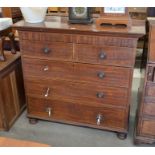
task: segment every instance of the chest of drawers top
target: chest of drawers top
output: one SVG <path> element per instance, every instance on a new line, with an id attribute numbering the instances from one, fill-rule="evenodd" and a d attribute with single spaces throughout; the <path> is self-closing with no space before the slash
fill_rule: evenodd
<path id="1" fill-rule="evenodd" d="M 144 35 L 145 33 L 145 27 L 143 26 L 133 26 L 129 29 L 122 29 L 111 27 L 113 28 L 106 28 L 108 27 L 102 28 L 100 29 L 96 27 L 95 22 L 92 24 L 85 25 L 79 24 L 69 24 L 64 17 L 52 16 L 54 17 L 51 17 L 45 21 L 41 23 L 34 24 L 28 23 L 23 20 L 18 22 L 13 25 L 13 29 L 14 28 L 20 31 L 46 32 L 62 33 L 73 34 L 79 34 L 88 35 L 86 34 L 93 35 L 106 36 L 125 37 L 138 38 Z M 62 40 L 61 36 L 60 37 Z"/>

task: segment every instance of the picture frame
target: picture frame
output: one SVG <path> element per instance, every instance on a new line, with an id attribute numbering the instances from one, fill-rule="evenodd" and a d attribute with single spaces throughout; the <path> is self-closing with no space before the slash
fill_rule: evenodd
<path id="1" fill-rule="evenodd" d="M 78 23 L 85 24 L 92 23 L 92 8 L 88 7 L 69 7 L 69 23 L 76 23 L 74 24 Z"/>
<path id="2" fill-rule="evenodd" d="M 101 16 L 128 16 L 128 8 L 126 7 L 103 7 L 101 11 Z"/>

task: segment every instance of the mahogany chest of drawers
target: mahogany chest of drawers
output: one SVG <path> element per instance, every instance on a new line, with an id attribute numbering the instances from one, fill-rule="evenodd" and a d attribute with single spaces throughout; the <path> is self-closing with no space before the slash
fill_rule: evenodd
<path id="1" fill-rule="evenodd" d="M 144 70 L 144 75 L 142 78 L 141 86 L 139 90 L 139 99 L 140 97 L 139 104 L 137 114 L 137 120 L 135 134 L 135 144 L 144 143 L 154 143 L 155 141 L 155 20 L 150 20 L 149 23 L 149 37 L 148 54 L 147 67 L 145 71 Z"/>
<path id="2" fill-rule="evenodd" d="M 95 24 L 89 25 L 71 25 L 66 22 L 61 22 L 53 18 L 53 20 L 38 24 L 29 24 L 21 21 L 14 25 L 14 28 L 18 30 L 19 34 L 22 57 L 22 63 L 24 76 L 24 80 L 27 100 L 28 114 L 31 123 L 35 123 L 35 119 L 41 119 L 77 125 L 86 126 L 94 128 L 103 129 L 117 132 L 119 137 L 123 139 L 126 137 L 128 130 L 128 123 L 130 107 L 130 101 L 132 77 L 136 51 L 137 39 L 145 33 L 144 27 L 133 27 L 129 30 L 110 29 L 97 30 Z"/>

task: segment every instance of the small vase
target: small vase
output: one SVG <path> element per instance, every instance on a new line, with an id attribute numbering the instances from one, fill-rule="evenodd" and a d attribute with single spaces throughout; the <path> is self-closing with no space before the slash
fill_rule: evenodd
<path id="1" fill-rule="evenodd" d="M 47 10 L 47 7 L 22 7 L 20 8 L 24 18 L 26 22 L 31 23 L 39 23 L 44 21 L 45 19 L 46 14 Z"/>

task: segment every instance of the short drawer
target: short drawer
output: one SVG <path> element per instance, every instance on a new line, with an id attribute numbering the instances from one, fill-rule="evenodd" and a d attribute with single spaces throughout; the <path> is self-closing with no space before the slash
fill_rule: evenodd
<path id="1" fill-rule="evenodd" d="M 124 130 L 125 129 L 127 125 L 126 118 L 126 114 L 124 109 L 108 108 L 100 106 L 101 107 L 97 107 L 86 105 L 76 104 L 69 102 L 56 101 L 52 100 L 48 100 L 40 99 L 32 97 L 28 97 L 28 116 L 32 117 L 35 116 L 35 117 L 44 119 L 51 120 L 73 124 L 79 124 L 86 126 L 93 126 L 97 128 L 114 128 L 115 130 L 120 129 Z"/>
<path id="2" fill-rule="evenodd" d="M 118 34 L 117 37 L 113 36 L 105 36 L 107 35 L 102 36 L 86 35 L 76 35 L 76 43 L 79 44 L 86 44 L 100 46 L 111 46 L 120 47 L 135 48 L 137 47 L 137 39 L 124 37 L 125 38 L 121 37 L 118 37 Z"/>
<path id="3" fill-rule="evenodd" d="M 29 41 L 34 42 L 32 41 L 48 42 L 62 42 L 69 43 L 73 42 L 73 38 L 71 34 L 55 33 L 39 32 L 23 31 L 19 31 L 19 36 L 21 41 Z"/>
<path id="4" fill-rule="evenodd" d="M 102 86 L 90 84 L 85 84 L 75 83 L 58 80 L 47 80 L 49 79 L 44 80 L 40 78 L 33 78 L 31 77 L 30 79 L 26 79 L 25 81 L 26 87 L 26 92 L 28 96 L 36 96 L 42 98 L 52 99 L 56 100 L 60 100 L 62 99 L 67 101 L 83 103 L 88 103 L 92 105 L 96 104 L 97 105 L 108 105 L 123 106 L 127 106 L 128 102 L 128 89 L 124 88 L 114 87 Z"/>
<path id="5" fill-rule="evenodd" d="M 21 44 L 21 49 L 22 55 L 27 56 L 29 56 L 37 58 L 42 58 L 56 60 L 70 60 L 71 62 L 73 55 L 73 47 L 71 43 L 62 43 L 52 42 L 54 43 L 46 42 L 38 42 L 22 41 Z"/>
<path id="6" fill-rule="evenodd" d="M 75 48 L 75 52 L 76 54 L 75 58 L 77 62 L 90 63 L 94 64 L 111 65 L 122 66 L 133 67 L 135 62 L 135 54 L 136 52 L 134 48 L 117 47 L 109 46 L 100 46 L 90 45 L 76 44 Z"/>
<path id="7" fill-rule="evenodd" d="M 67 62 L 62 62 L 46 60 L 26 58 L 22 58 L 24 74 L 27 78 L 27 76 L 39 76 L 44 78 L 57 79 L 61 79 L 86 83 L 93 83 L 99 85 L 117 86 L 120 87 L 129 87 L 131 74 L 132 73 L 132 69 L 128 68 L 109 66 L 103 66 L 87 64 L 83 64 Z"/>
<path id="8" fill-rule="evenodd" d="M 141 123 L 142 126 L 141 127 L 140 134 L 143 136 L 155 137 L 155 120 L 151 119 L 145 119 L 145 117 L 142 121 L 142 125 Z"/>

